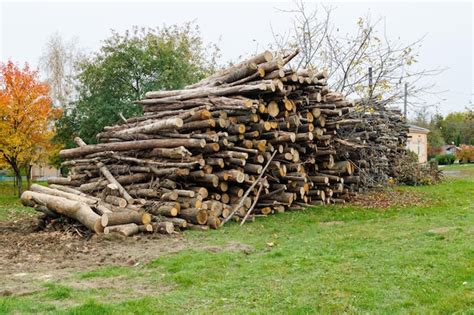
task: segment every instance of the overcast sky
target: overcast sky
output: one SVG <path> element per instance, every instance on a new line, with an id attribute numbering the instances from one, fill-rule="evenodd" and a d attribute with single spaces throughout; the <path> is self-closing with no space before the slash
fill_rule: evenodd
<path id="1" fill-rule="evenodd" d="M 150 27 L 195 21 L 201 28 L 203 38 L 207 42 L 218 43 L 222 53 L 221 62 L 236 60 L 241 56 L 263 49 L 272 41 L 271 25 L 276 33 L 283 33 L 291 27 L 291 16 L 277 9 L 289 9 L 293 7 L 292 2 L 206 2 L 101 2 L 25 2 L 0 0 L 0 25 L 1 29 L 0 52 L 2 62 L 10 59 L 19 63 L 27 62 L 36 67 L 46 42 L 51 33 L 59 32 L 65 39 L 76 38 L 78 46 L 90 53 L 98 49 L 102 40 L 109 36 L 111 29 L 122 31 L 129 29 L 134 25 Z M 333 15 L 333 22 L 344 32 L 352 32 L 358 17 L 364 16 L 370 10 L 372 18 L 385 17 L 389 37 L 394 38 L 400 37 L 404 41 L 413 41 L 426 34 L 418 65 L 425 68 L 448 67 L 440 77 L 434 79 L 440 91 L 445 90 L 449 91 L 441 95 L 440 112 L 444 114 L 453 111 L 461 111 L 472 101 L 474 89 L 473 76 L 474 71 L 473 52 L 474 48 L 473 31 L 473 2 L 450 2 L 404 2 L 394 3 L 364 2 L 332 3 L 336 8 Z M 431 103 L 436 102 L 437 98 L 431 97 L 427 101 Z"/>

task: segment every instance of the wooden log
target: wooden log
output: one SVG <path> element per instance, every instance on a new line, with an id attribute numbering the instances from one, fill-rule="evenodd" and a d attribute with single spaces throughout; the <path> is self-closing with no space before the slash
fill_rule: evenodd
<path id="1" fill-rule="evenodd" d="M 141 225 L 144 224 L 149 224 L 151 221 L 151 215 L 145 212 L 129 211 L 121 211 L 119 212 L 108 213 L 101 216 L 101 224 L 103 227 L 133 223 Z"/>
<path id="2" fill-rule="evenodd" d="M 207 142 L 203 139 L 176 139 L 159 139 L 147 140 L 133 141 L 109 143 L 103 143 L 91 145 L 70 149 L 60 150 L 60 157 L 64 159 L 73 158 L 104 151 L 122 151 L 143 150 L 155 148 L 176 148 L 182 146 L 186 148 L 203 148 Z"/>
<path id="3" fill-rule="evenodd" d="M 29 191 L 25 191 L 21 196 L 22 203 L 24 202 L 26 205 L 31 204 L 30 201 L 40 205 L 45 206 L 50 210 L 74 219 L 80 222 L 85 226 L 96 233 L 102 233 L 102 228 L 100 224 L 100 216 L 95 213 L 88 205 L 82 202 L 75 201 L 60 197 Z"/>
<path id="4" fill-rule="evenodd" d="M 222 225 L 223 225 L 232 218 L 235 214 L 240 208 L 245 201 L 245 199 L 259 182 L 262 180 L 262 176 L 275 156 L 277 152 L 278 151 L 275 151 L 268 160 L 257 180 L 254 181 L 247 190 L 245 194 L 241 198 L 239 202 L 232 212 L 222 221 Z"/>
<path id="5" fill-rule="evenodd" d="M 202 199 L 203 199 L 207 198 L 209 194 L 208 190 L 204 187 L 189 187 L 189 189 L 193 191 L 202 197 Z"/>
<path id="6" fill-rule="evenodd" d="M 192 156 L 192 153 L 183 146 L 178 146 L 180 147 L 172 148 L 154 148 L 151 152 L 146 155 L 146 157 L 158 157 L 174 159 L 180 159 Z"/>
<path id="7" fill-rule="evenodd" d="M 173 102 L 187 100 L 195 98 L 205 97 L 210 96 L 223 96 L 236 94 L 241 95 L 250 94 L 260 92 L 264 92 L 271 89 L 271 83 L 265 83 L 252 84 L 232 86 L 226 87 L 205 87 L 197 89 L 189 90 L 184 90 L 174 91 L 178 95 L 173 96 L 158 98 L 150 98 L 158 95 L 154 92 L 148 92 L 147 95 L 148 99 L 141 100 L 135 102 L 136 104 L 147 105 L 154 105 L 165 104 Z"/>
<path id="8" fill-rule="evenodd" d="M 280 112 L 278 103 L 274 101 L 271 101 L 267 106 L 267 112 L 270 116 L 275 117 L 277 117 Z"/>
<path id="9" fill-rule="evenodd" d="M 132 188 L 134 185 L 130 186 L 125 187 L 130 190 L 128 190 L 131 196 L 133 196 L 136 198 L 158 198 L 160 197 L 160 193 L 158 191 L 154 189 L 147 188 L 129 189 L 129 187 L 131 187 Z"/>
<path id="10" fill-rule="evenodd" d="M 203 209 L 189 208 L 187 209 L 182 209 L 180 213 L 179 214 L 180 217 L 185 219 L 189 222 L 196 224 L 202 225 L 206 224 L 208 217 L 207 211 Z"/>
<path id="11" fill-rule="evenodd" d="M 181 208 L 180 203 L 178 202 L 165 202 L 161 203 L 154 203 L 146 208 L 151 213 L 155 215 L 165 216 L 169 217 L 173 217 L 177 216 Z"/>
<path id="12" fill-rule="evenodd" d="M 142 182 L 150 178 L 150 174 L 139 173 L 135 173 L 137 174 L 119 176 L 115 179 L 120 183 L 124 185 L 129 184 L 133 184 Z M 109 183 L 109 181 L 107 180 L 98 180 L 100 181 L 90 182 L 92 183 L 82 184 L 78 189 L 82 192 L 90 192 L 101 189 L 105 188 Z"/>
<path id="13" fill-rule="evenodd" d="M 220 226 L 221 222 L 219 218 L 216 216 L 208 216 L 206 224 L 212 229 L 216 229 Z"/>
<path id="14" fill-rule="evenodd" d="M 159 222 L 169 222 L 173 224 L 175 228 L 186 228 L 188 224 L 188 223 L 185 219 L 173 217 L 172 218 L 168 217 L 163 217 L 159 216 L 154 218 Z"/>
<path id="15" fill-rule="evenodd" d="M 172 234 L 174 231 L 174 224 L 171 222 L 155 222 L 151 224 L 153 228 L 153 231 L 162 234 Z"/>
<path id="16" fill-rule="evenodd" d="M 110 204 L 115 205 L 121 208 L 125 208 L 127 205 L 127 201 L 123 198 L 115 196 L 109 195 L 105 197 L 105 201 Z"/>
<path id="17" fill-rule="evenodd" d="M 90 199 L 97 199 L 98 201 L 98 198 L 93 197 L 82 192 L 78 190 L 71 187 L 55 184 L 51 184 L 50 183 L 49 188 L 54 189 L 72 194 L 78 195 L 79 196 L 86 197 Z"/>
<path id="18" fill-rule="evenodd" d="M 48 178 L 47 182 L 49 183 L 47 184 L 53 184 L 71 186 L 78 186 L 82 184 L 83 182 L 80 180 L 71 180 L 70 178 L 60 177 L 51 177 L 53 178 Z"/>
<path id="19" fill-rule="evenodd" d="M 115 232 L 115 233 L 119 233 L 126 236 L 130 236 L 136 234 L 140 231 L 138 225 L 134 223 L 128 223 L 130 224 L 125 224 L 112 226 L 108 226 L 104 228 L 104 234 L 107 234 Z"/>
<path id="20" fill-rule="evenodd" d="M 187 86 L 186 89 L 191 89 L 211 84 L 212 81 L 216 81 L 216 79 L 225 75 L 236 71 L 239 69 L 247 67 L 251 64 L 257 65 L 263 63 L 273 60 L 272 52 L 266 51 L 246 60 L 241 62 L 226 69 L 220 71 L 192 85 Z M 145 94 L 149 97 L 155 95 L 150 93 L 151 94 Z"/>
<path id="21" fill-rule="evenodd" d="M 115 132 L 116 134 L 121 135 L 127 135 L 141 133 L 148 134 L 155 133 L 158 131 L 168 129 L 174 129 L 179 128 L 183 126 L 183 119 L 174 117 L 172 118 L 165 119 L 158 121 L 149 124 L 126 129 Z"/>
<path id="22" fill-rule="evenodd" d="M 179 196 L 177 192 L 173 191 L 166 191 L 168 192 L 164 192 L 161 196 L 161 200 L 170 201 L 175 201 L 177 200 Z"/>
<path id="23" fill-rule="evenodd" d="M 30 188 L 30 190 L 36 192 L 65 198 L 71 200 L 77 201 L 85 203 L 89 205 L 94 205 L 98 203 L 99 199 L 94 197 L 90 197 L 84 194 L 80 195 L 62 191 L 60 190 L 54 189 L 36 184 L 32 184 Z"/>
<path id="24" fill-rule="evenodd" d="M 151 224 L 148 224 L 144 225 L 138 225 L 139 232 L 149 232 L 149 233 L 153 232 L 153 226 Z"/>

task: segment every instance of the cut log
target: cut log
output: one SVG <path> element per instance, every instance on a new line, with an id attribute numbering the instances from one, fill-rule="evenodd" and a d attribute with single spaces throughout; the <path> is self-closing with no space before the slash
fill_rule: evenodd
<path id="1" fill-rule="evenodd" d="M 101 225 L 104 227 L 116 225 L 121 225 L 131 223 L 140 224 L 138 225 L 145 224 L 149 224 L 151 221 L 151 216 L 147 213 L 143 212 L 129 211 L 123 211 L 119 212 L 109 213 L 102 215 L 101 220 Z"/>
<path id="2" fill-rule="evenodd" d="M 104 234 L 107 234 L 115 232 L 126 236 L 130 236 L 136 234 L 140 231 L 138 225 L 134 223 L 128 223 L 130 224 L 116 225 L 112 226 L 108 226 L 104 228 Z"/>
<path id="3" fill-rule="evenodd" d="M 100 216 L 95 213 L 88 205 L 82 202 L 75 201 L 64 198 L 31 191 L 25 191 L 21 196 L 22 202 L 27 205 L 32 201 L 37 204 L 47 207 L 51 211 L 61 214 L 74 219 L 78 221 L 91 230 L 97 233 L 101 233 L 102 229 L 100 223 Z"/>
<path id="4" fill-rule="evenodd" d="M 208 217 L 207 211 L 203 209 L 191 208 L 187 208 L 189 209 L 182 209 L 180 213 L 179 214 L 180 217 L 185 219 L 189 222 L 196 224 L 202 225 L 206 224 Z"/>
<path id="5" fill-rule="evenodd" d="M 94 153 L 106 151 L 120 151 L 139 150 L 157 148 L 175 148 L 179 147 L 192 148 L 203 148 L 207 142 L 203 139 L 176 139 L 159 139 L 123 142 L 103 143 L 70 149 L 60 150 L 60 157 L 64 159 L 69 158 L 73 158 L 83 156 Z"/>
<path id="6" fill-rule="evenodd" d="M 174 231 L 174 226 L 172 222 L 154 222 L 156 223 L 152 223 L 153 231 L 162 234 L 172 234 Z"/>

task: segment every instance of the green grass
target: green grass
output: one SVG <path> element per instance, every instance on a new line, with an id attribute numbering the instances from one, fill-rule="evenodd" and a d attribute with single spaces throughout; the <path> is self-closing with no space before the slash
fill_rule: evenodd
<path id="1" fill-rule="evenodd" d="M 184 232 L 184 236 L 197 246 L 190 249 L 158 258 L 145 265 L 133 267 L 104 267 L 74 275 L 76 281 L 116 280 L 115 286 L 106 290 L 76 290 L 65 282 L 45 286 L 43 291 L 20 297 L 0 297 L 0 313 L 50 313 L 83 314 L 204 313 L 364 313 L 387 314 L 397 313 L 474 314 L 474 164 L 463 168 L 472 176 L 449 180 L 436 186 L 414 187 L 401 187 L 396 189 L 420 192 L 426 202 L 422 205 L 369 210 L 350 206 L 317 207 L 273 216 L 240 226 L 232 223 L 219 230 L 206 232 Z M 133 296 L 133 285 L 142 285 L 148 288 L 144 293 Z M 247 250 L 233 250 L 230 244 L 245 243 Z M 344 223 L 332 225 L 322 223 L 339 220 Z M 206 245 L 222 250 L 205 250 Z M 113 300 L 118 293 L 122 296 Z"/>
<path id="2" fill-rule="evenodd" d="M 31 208 L 23 207 L 17 196 L 16 188 L 14 186 L 12 181 L 0 181 L 0 221 L 10 220 L 14 220 L 18 218 L 25 217 L 25 215 L 32 215 L 36 212 Z M 45 185 L 45 182 L 35 182 L 36 184 Z M 27 185 L 25 181 L 23 184 L 24 189 L 26 189 Z"/>

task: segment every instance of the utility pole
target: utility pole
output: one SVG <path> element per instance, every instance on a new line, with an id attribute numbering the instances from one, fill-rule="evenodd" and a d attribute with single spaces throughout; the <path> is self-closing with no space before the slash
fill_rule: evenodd
<path id="1" fill-rule="evenodd" d="M 372 98 L 373 82 L 372 67 L 370 67 L 368 68 L 369 84 L 369 99 L 371 99 Z"/>
<path id="2" fill-rule="evenodd" d="M 407 102 L 408 90 L 407 92 L 408 88 L 408 84 L 409 83 L 405 82 L 404 87 L 404 116 L 406 120 L 407 118 Z"/>

